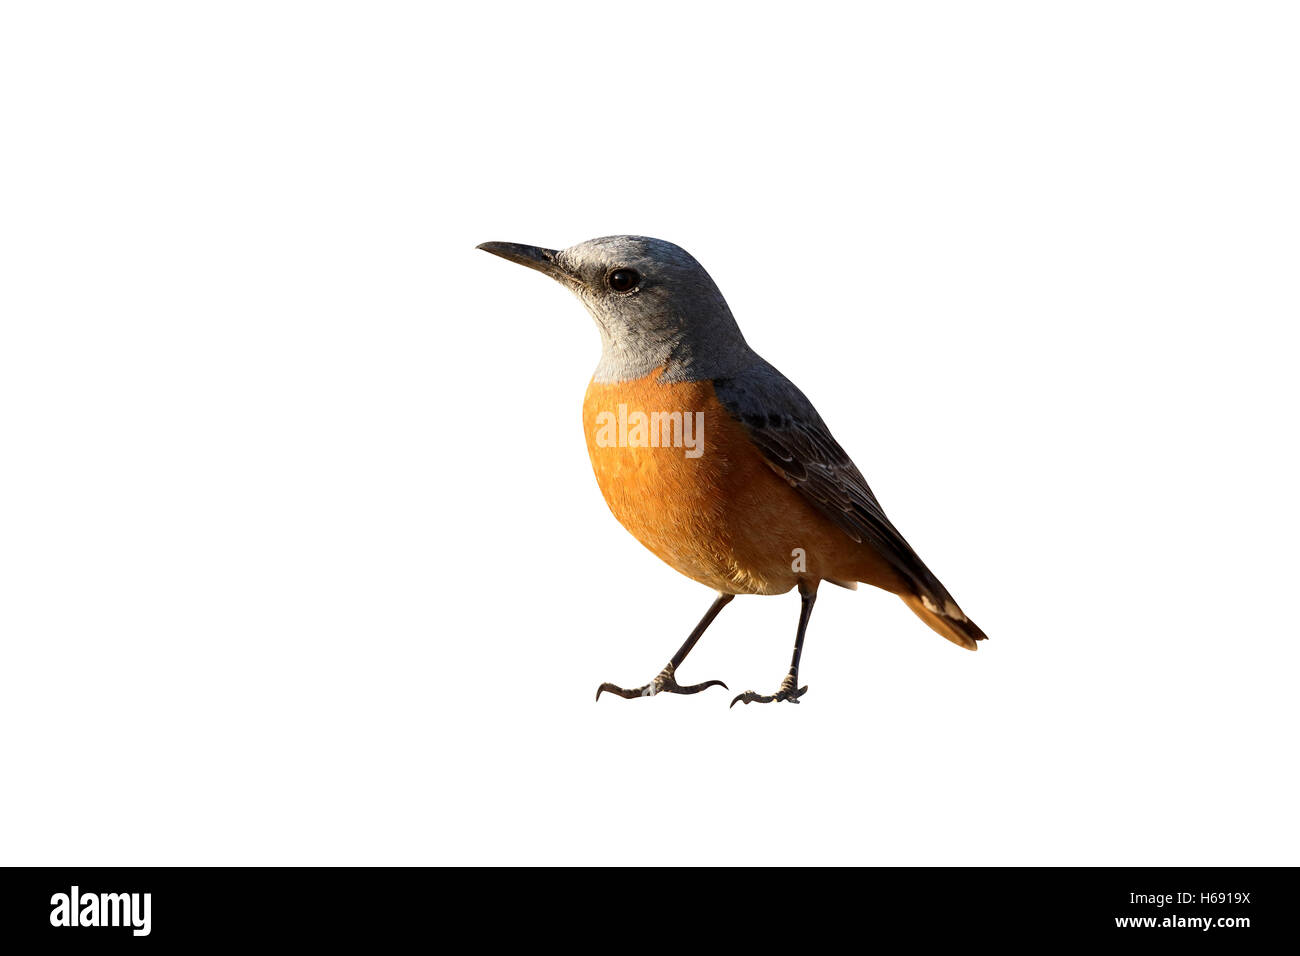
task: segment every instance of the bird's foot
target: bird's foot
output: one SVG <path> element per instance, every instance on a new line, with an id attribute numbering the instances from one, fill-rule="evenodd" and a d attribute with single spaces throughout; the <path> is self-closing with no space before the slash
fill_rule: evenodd
<path id="1" fill-rule="evenodd" d="M 726 684 L 720 680 L 712 680 L 693 685 L 681 686 L 675 681 L 674 667 L 671 663 L 648 684 L 638 688 L 626 689 L 607 682 L 600 685 L 596 695 L 597 701 L 603 692 L 610 692 L 626 699 L 655 696 L 660 693 L 687 694 L 694 694 L 716 685 L 728 689 Z"/>
<path id="2" fill-rule="evenodd" d="M 739 702 L 747 705 L 754 702 L 765 703 L 787 701 L 794 704 L 799 704 L 799 698 L 807 692 L 808 686 L 796 689 L 797 683 L 797 676 L 790 673 L 782 683 L 780 688 L 774 695 L 761 695 L 753 691 L 746 691 L 736 696 L 731 703 L 730 708 Z"/>

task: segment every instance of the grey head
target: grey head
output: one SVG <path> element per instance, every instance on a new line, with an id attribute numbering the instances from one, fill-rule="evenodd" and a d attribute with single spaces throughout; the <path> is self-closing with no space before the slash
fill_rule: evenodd
<path id="1" fill-rule="evenodd" d="M 562 250 L 501 242 L 487 242 L 476 247 L 546 274 L 574 292 L 595 320 L 602 339 L 602 354 L 594 379 L 602 383 L 640 379 L 661 368 L 661 381 L 676 382 L 718 378 L 732 373 L 755 361 L 719 289 L 701 265 L 681 247 L 659 239 L 624 235 L 593 239 Z"/>

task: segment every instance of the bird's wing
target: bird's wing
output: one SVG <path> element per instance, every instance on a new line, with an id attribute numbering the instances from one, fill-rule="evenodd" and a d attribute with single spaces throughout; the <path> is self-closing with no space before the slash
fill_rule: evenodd
<path id="1" fill-rule="evenodd" d="M 798 490 L 813 506 L 856 541 L 871 546 L 923 594 L 930 594 L 937 602 L 949 596 L 888 518 L 859 470 L 831 433 L 813 406 L 798 388 L 767 362 L 757 358 L 756 363 L 731 376 L 714 380 L 715 394 L 726 410 L 744 426 L 756 447 L 761 450 L 768 464 Z"/>

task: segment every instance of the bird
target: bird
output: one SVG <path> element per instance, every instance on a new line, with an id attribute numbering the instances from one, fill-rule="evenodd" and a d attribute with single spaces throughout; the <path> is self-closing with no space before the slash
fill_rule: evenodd
<path id="1" fill-rule="evenodd" d="M 544 274 L 574 293 L 597 323 L 602 351 L 583 401 L 583 424 L 596 481 L 612 514 L 639 541 L 672 568 L 717 592 L 712 605 L 662 671 L 645 685 L 628 689 L 606 681 L 596 691 L 629 699 L 662 694 L 697 694 L 724 681 L 679 685 L 677 671 L 715 618 L 738 595 L 780 595 L 797 588 L 801 604 L 790 668 L 775 693 L 739 693 L 730 703 L 799 703 L 808 686 L 799 686 L 800 660 L 811 613 L 822 581 L 854 590 L 862 582 L 896 595 L 933 631 L 968 651 L 986 639 L 888 518 L 865 479 L 803 392 L 748 345 L 718 286 L 695 258 L 676 244 L 635 234 L 595 238 L 561 250 L 508 242 L 484 242 L 476 248 Z"/>

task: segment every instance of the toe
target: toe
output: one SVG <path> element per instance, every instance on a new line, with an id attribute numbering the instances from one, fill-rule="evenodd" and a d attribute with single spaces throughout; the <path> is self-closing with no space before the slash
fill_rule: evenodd
<path id="1" fill-rule="evenodd" d="M 721 680 L 711 680 L 699 684 L 682 687 L 677 687 L 673 692 L 681 694 L 695 694 L 714 686 L 720 686 L 724 689 L 729 689 L 727 685 Z"/>
<path id="2" fill-rule="evenodd" d="M 781 689 L 773 695 L 760 695 L 753 691 L 747 691 L 736 696 L 731 703 L 732 708 L 737 702 L 747 704 L 754 702 L 760 703 L 781 702 L 799 703 L 798 698 L 807 692 L 808 687 L 804 686 L 796 691 L 792 689 Z"/>
<path id="3" fill-rule="evenodd" d="M 631 699 L 635 697 L 642 696 L 646 688 L 626 689 L 608 682 L 601 684 L 597 691 L 595 699 L 598 701 L 602 693 L 607 692 L 614 694 L 625 699 Z"/>

